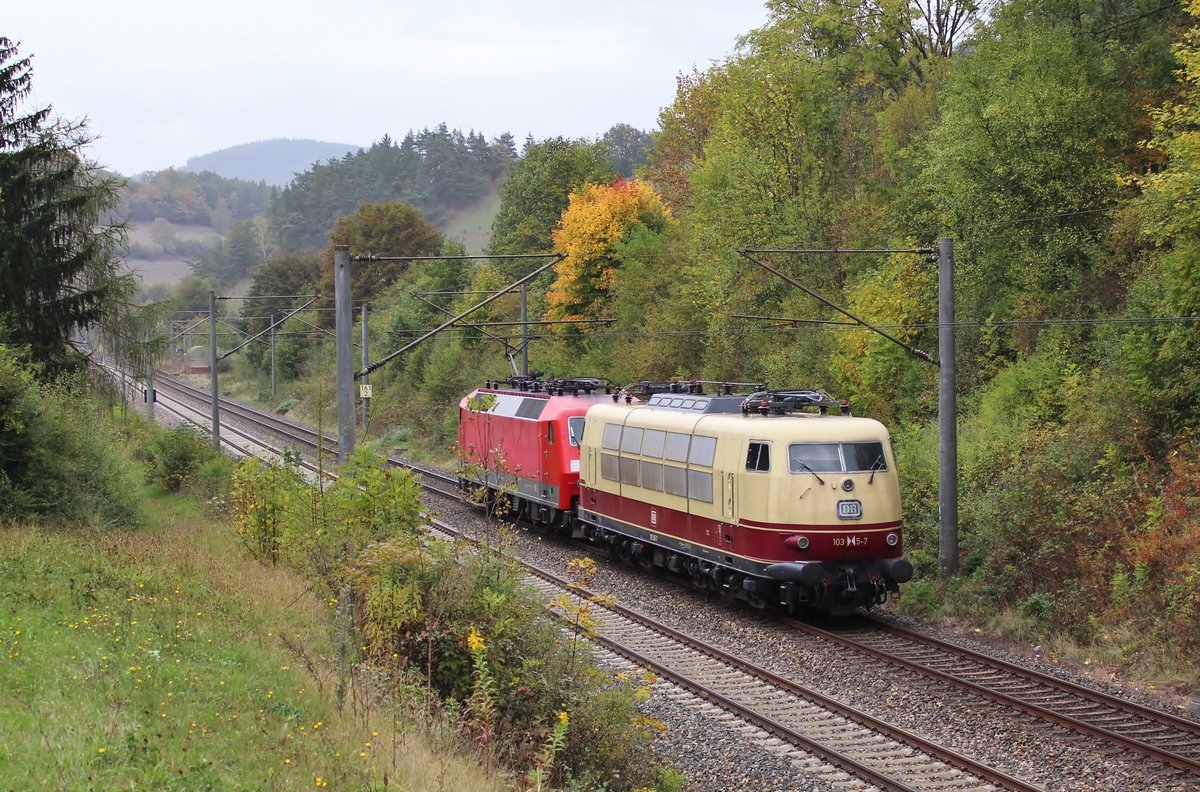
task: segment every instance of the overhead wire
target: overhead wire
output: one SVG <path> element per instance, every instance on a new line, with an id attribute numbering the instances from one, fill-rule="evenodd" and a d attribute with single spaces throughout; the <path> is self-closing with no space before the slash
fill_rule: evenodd
<path id="1" fill-rule="evenodd" d="M 568 340 L 620 338 L 695 337 L 753 335 L 767 333 L 822 332 L 829 330 L 863 330 L 864 326 L 851 323 L 815 325 L 808 321 L 799 319 L 785 326 L 763 327 L 744 326 L 740 327 L 697 330 L 611 331 L 530 334 L 527 338 L 535 340 L 557 339 Z M 1179 316 L 1175 317 L 1134 317 L 1021 320 L 961 320 L 945 325 L 958 329 L 1021 327 L 1082 326 L 1119 326 L 1153 324 L 1183 324 L 1200 322 L 1200 316 Z M 900 330 L 938 329 L 944 325 L 936 322 L 876 325 L 887 329 Z M 408 337 L 424 331 L 388 331 L 388 337 Z M 451 334 L 452 337 L 464 340 L 486 340 L 485 335 Z M 498 336 L 519 339 L 523 336 Z M 781 326 L 788 320 L 778 320 Z"/>

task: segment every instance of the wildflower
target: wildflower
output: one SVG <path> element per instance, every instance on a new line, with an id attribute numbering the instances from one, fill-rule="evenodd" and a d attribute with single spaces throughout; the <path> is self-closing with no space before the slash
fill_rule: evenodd
<path id="1" fill-rule="evenodd" d="M 98 749 L 98 753 L 102 754 L 106 752 L 106 748 L 104 747 L 99 747 Z"/>
<path id="2" fill-rule="evenodd" d="M 467 640 L 468 646 L 472 652 L 482 650 L 485 648 L 485 643 L 483 638 L 472 624 Z"/>

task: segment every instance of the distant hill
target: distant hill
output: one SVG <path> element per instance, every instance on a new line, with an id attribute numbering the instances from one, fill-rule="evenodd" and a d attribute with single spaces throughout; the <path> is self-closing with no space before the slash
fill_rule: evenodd
<path id="1" fill-rule="evenodd" d="M 210 171 L 224 177 L 284 186 L 291 182 L 295 174 L 309 170 L 316 163 L 324 163 L 331 159 L 339 159 L 346 154 L 358 151 L 362 146 L 300 139 L 277 139 L 242 144 L 186 160 L 186 170 L 192 172 Z"/>

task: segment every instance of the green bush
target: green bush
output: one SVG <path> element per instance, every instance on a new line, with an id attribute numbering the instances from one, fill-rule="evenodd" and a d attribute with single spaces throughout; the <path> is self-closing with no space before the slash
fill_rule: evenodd
<path id="1" fill-rule="evenodd" d="M 438 541 L 422 543 L 409 536 L 371 546 L 360 558 L 353 571 L 351 593 L 361 615 L 359 639 L 367 663 L 419 670 L 438 694 L 462 704 L 468 723 L 509 766 L 524 771 L 553 733 L 559 712 L 569 713 L 570 728 L 565 733 L 556 779 L 572 779 L 581 788 L 627 789 L 649 785 L 657 769 L 648 745 L 661 724 L 638 713 L 638 705 L 648 693 L 652 678 L 637 674 L 614 674 L 598 670 L 586 652 L 546 615 L 546 605 L 522 580 L 522 570 L 505 555 Z M 486 658 L 486 694 L 479 692 L 478 658 L 473 658 L 472 643 L 481 648 Z M 484 726 L 470 721 L 471 716 L 494 711 L 501 715 Z"/>
<path id="2" fill-rule="evenodd" d="M 275 413 L 282 415 L 286 414 L 300 403 L 298 399 L 290 398 L 279 404 L 275 409 Z"/>
<path id="3" fill-rule="evenodd" d="M 106 417 L 109 411 L 101 396 L 91 389 L 83 378 L 67 378 L 48 384 L 39 384 L 14 350 L 0 343 L 0 517 L 52 517 L 64 520 L 93 522 L 106 527 L 127 527 L 139 524 L 142 518 L 132 468 L 120 453 L 121 444 L 114 422 Z"/>
<path id="4" fill-rule="evenodd" d="M 167 430 L 153 432 L 145 448 L 144 454 L 147 464 L 146 481 L 158 483 L 168 491 L 177 492 L 194 478 L 201 465 L 217 456 L 207 439 L 190 425 L 182 424 Z"/>
<path id="5" fill-rule="evenodd" d="M 517 771 L 532 771 L 557 783 L 572 778 L 583 788 L 627 789 L 652 782 L 657 767 L 648 748 L 658 723 L 638 715 L 637 704 L 648 692 L 648 680 L 638 675 L 601 673 L 560 626 L 546 617 L 546 604 L 522 582 L 522 572 L 510 558 L 490 546 L 480 549 L 434 540 L 419 529 L 422 517 L 417 487 L 407 472 L 392 467 L 361 448 L 331 485 L 315 488 L 290 465 L 247 460 L 236 467 L 230 505 L 238 535 L 251 554 L 271 564 L 282 560 L 303 570 L 325 592 L 346 659 L 389 671 L 394 679 L 422 678 L 478 745 Z M 562 712 L 571 725 L 564 732 Z"/>
<path id="6" fill-rule="evenodd" d="M 211 504 L 218 506 L 227 502 L 232 482 L 234 464 L 232 459 L 223 455 L 215 455 L 210 459 L 202 462 L 196 470 L 194 478 L 199 495 Z"/>

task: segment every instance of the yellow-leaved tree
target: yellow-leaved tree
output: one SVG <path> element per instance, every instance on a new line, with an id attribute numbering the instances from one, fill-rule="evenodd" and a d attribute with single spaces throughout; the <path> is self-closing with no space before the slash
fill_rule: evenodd
<path id="1" fill-rule="evenodd" d="M 546 296 L 546 319 L 599 319 L 608 297 L 617 282 L 621 261 L 621 246 L 638 228 L 661 234 L 675 220 L 652 186 L 642 181 L 618 179 L 608 185 L 589 184 L 570 195 L 569 203 L 553 236 L 556 251 L 567 255 L 555 268 L 556 278 Z"/>

